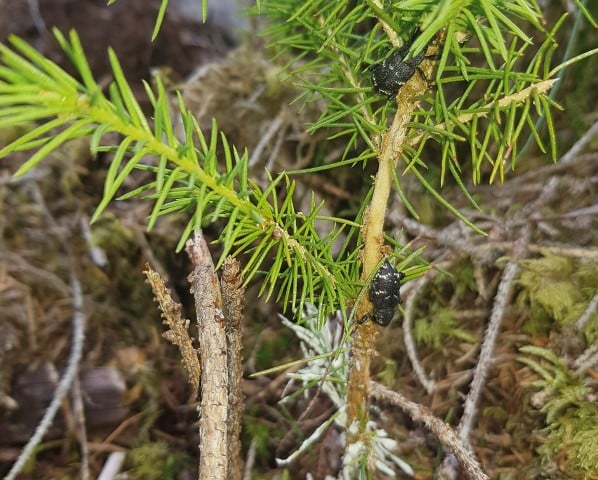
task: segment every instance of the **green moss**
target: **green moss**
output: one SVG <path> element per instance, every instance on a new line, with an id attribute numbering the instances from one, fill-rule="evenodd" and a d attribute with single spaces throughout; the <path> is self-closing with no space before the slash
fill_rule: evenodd
<path id="1" fill-rule="evenodd" d="M 189 457 L 185 454 L 179 451 L 172 451 L 167 443 L 159 440 L 158 442 L 146 443 L 131 450 L 128 455 L 128 462 L 131 469 L 129 473 L 136 479 L 151 480 L 174 480 L 180 478 L 180 475 L 184 470 L 191 471 L 195 468 Z"/>
<path id="2" fill-rule="evenodd" d="M 519 360 L 531 367 L 540 377 L 533 385 L 540 390 L 536 395 L 536 405 L 545 416 L 546 427 L 541 430 L 542 439 L 538 452 L 546 468 L 557 458 L 565 458 L 564 470 L 570 478 L 590 480 L 598 469 L 598 407 L 595 401 L 596 392 L 592 391 L 591 384 L 584 376 L 575 374 L 553 353 L 546 349 L 528 346 L 520 349 L 528 355 Z"/>
<path id="3" fill-rule="evenodd" d="M 434 347 L 438 349 L 443 345 L 447 337 L 453 337 L 471 343 L 475 343 L 475 337 L 465 330 L 459 328 L 453 316 L 451 308 L 439 308 L 436 304 L 431 307 L 431 311 L 428 316 L 417 321 L 414 326 L 414 335 L 417 341 Z"/>
<path id="4" fill-rule="evenodd" d="M 270 461 L 272 457 L 271 439 L 277 436 L 277 435 L 267 423 L 263 423 L 263 415 L 256 411 L 254 418 L 249 413 L 245 416 L 246 420 L 243 430 L 243 435 L 245 438 L 244 444 L 248 445 L 253 441 L 255 442 L 257 458 L 266 460 L 266 463 Z"/>
<path id="5" fill-rule="evenodd" d="M 595 287 L 598 283 L 598 264 L 578 264 L 572 258 L 549 255 L 538 259 L 521 261 L 522 271 L 519 281 L 522 291 L 518 299 L 519 306 L 528 305 L 530 320 L 536 323 L 553 320 L 562 325 L 570 324 L 578 320 L 586 309 L 591 298 L 595 293 Z M 586 325 L 594 337 L 596 328 L 594 320 Z"/>

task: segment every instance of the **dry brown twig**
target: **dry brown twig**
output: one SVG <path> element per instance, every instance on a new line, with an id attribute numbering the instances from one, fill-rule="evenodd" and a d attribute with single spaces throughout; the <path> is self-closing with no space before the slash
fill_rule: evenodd
<path id="1" fill-rule="evenodd" d="M 547 203 L 557 195 L 558 179 L 552 178 L 545 186 L 536 200 L 518 212 L 515 219 L 528 219 L 515 244 L 513 253 L 514 259 L 508 262 L 504 270 L 495 299 L 491 316 L 485 333 L 470 389 L 464 404 L 464 411 L 458 427 L 459 439 L 469 448 L 469 438 L 477 413 L 477 407 L 493 358 L 494 350 L 504 315 L 509 305 L 514 285 L 520 269 L 518 260 L 526 257 L 528 253 L 528 247 L 532 233 L 532 223 L 543 205 Z M 453 453 L 445 458 L 439 473 L 439 479 L 457 479 L 457 469 Z"/>
<path id="2" fill-rule="evenodd" d="M 436 270 L 431 270 L 414 282 L 411 294 L 406 298 L 403 325 L 403 332 L 406 350 L 417 379 L 424 388 L 428 394 L 432 394 L 437 384 L 427 376 L 423 367 L 419 361 L 415 344 L 412 333 L 413 320 L 414 316 L 414 311 L 417 295 L 429 281 L 433 279 L 437 272 Z"/>
<path id="3" fill-rule="evenodd" d="M 389 389 L 375 382 L 370 382 L 371 395 L 378 400 L 387 401 L 397 406 L 406 412 L 414 421 L 423 423 L 428 429 L 434 433 L 443 446 L 453 453 L 463 467 L 469 479 L 476 480 L 487 480 L 489 478 L 482 470 L 478 462 L 470 451 L 458 437 L 452 428 L 440 419 L 436 417 L 425 407 L 409 400 L 400 394 Z"/>
<path id="4" fill-rule="evenodd" d="M 81 386 L 81 383 L 78 377 L 75 377 L 72 390 L 72 401 L 75 427 L 81 452 L 80 480 L 90 480 L 89 446 L 85 418 L 85 412 Z"/>
<path id="5" fill-rule="evenodd" d="M 510 303 L 514 283 L 519 272 L 519 264 L 515 261 L 510 261 L 505 268 L 499 285 L 490 319 L 487 327 L 478 362 L 475 369 L 471 387 L 464 405 L 464 412 L 458 428 L 460 438 L 468 447 L 471 429 L 477 413 L 477 407 L 493 357 L 494 350 L 504 315 Z M 531 228 L 527 227 L 522 236 L 515 253 L 515 258 L 522 258 L 526 253 L 526 247 L 531 235 Z"/>
<path id="6" fill-rule="evenodd" d="M 74 379 L 77 373 L 82 356 L 85 333 L 86 322 L 87 318 L 83 311 L 83 296 L 80 283 L 73 270 L 71 273 L 71 291 L 73 315 L 72 318 L 73 329 L 72 338 L 72 346 L 67 366 L 63 375 L 57 387 L 51 402 L 38 425 L 35 431 L 23 449 L 9 472 L 4 478 L 6 480 L 14 480 L 20 472 L 25 464 L 52 424 L 55 416 L 63 401 L 70 390 Z"/>
<path id="7" fill-rule="evenodd" d="M 196 394 L 199 388 L 200 370 L 199 360 L 188 331 L 190 321 L 181 317 L 181 305 L 173 300 L 169 290 L 165 284 L 159 273 L 152 269 L 150 265 L 146 264 L 144 272 L 162 312 L 163 322 L 170 328 L 161 335 L 172 344 L 177 346 L 181 355 L 183 365 L 189 376 L 189 381 Z"/>

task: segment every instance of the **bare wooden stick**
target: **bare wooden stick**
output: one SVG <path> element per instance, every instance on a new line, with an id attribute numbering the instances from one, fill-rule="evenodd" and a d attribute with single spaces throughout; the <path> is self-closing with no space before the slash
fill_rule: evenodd
<path id="1" fill-rule="evenodd" d="M 243 466 L 241 460 L 241 448 L 240 437 L 244 404 L 241 386 L 243 369 L 241 352 L 242 348 L 243 322 L 244 294 L 244 288 L 242 284 L 241 268 L 239 262 L 230 257 L 225 260 L 223 267 L 221 283 L 224 315 L 226 319 L 226 333 L 227 339 L 229 391 L 228 398 L 229 411 L 228 426 L 228 480 L 241 480 L 243 476 Z"/>
<path id="2" fill-rule="evenodd" d="M 201 231 L 196 230 L 193 239 L 187 242 L 186 249 L 194 268 L 188 279 L 194 299 L 197 317 L 201 372 L 200 386 L 201 396 L 199 411 L 200 456 L 199 465 L 199 480 L 218 480 L 228 478 L 227 443 L 227 423 L 229 414 L 228 395 L 228 385 L 229 381 L 227 359 L 226 323 L 222 309 L 221 293 L 211 256 Z"/>

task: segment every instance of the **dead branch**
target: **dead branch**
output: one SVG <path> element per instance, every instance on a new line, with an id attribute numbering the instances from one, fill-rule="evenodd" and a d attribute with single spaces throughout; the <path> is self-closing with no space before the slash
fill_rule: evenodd
<path id="1" fill-rule="evenodd" d="M 89 444 L 86 427 L 83 397 L 81 386 L 81 383 L 78 377 L 75 377 L 72 390 L 72 399 L 74 418 L 81 453 L 80 480 L 90 480 L 89 448 Z"/>
<path id="2" fill-rule="evenodd" d="M 406 350 L 410 361 L 417 379 L 424 388 L 428 394 L 432 394 L 436 386 L 435 382 L 428 377 L 418 358 L 417 351 L 413 337 L 412 331 L 414 312 L 414 308 L 416 301 L 417 295 L 429 281 L 433 279 L 438 271 L 431 270 L 417 280 L 412 287 L 412 292 L 407 298 L 405 305 L 405 310 L 403 324 L 403 332 Z"/>
<path id="3" fill-rule="evenodd" d="M 194 232 L 194 237 L 187 242 L 186 251 L 193 265 L 193 271 L 188 277 L 195 303 L 198 329 L 198 338 L 201 370 L 199 420 L 200 448 L 199 480 L 219 480 L 228 478 L 227 439 L 227 428 L 229 417 L 228 388 L 229 378 L 227 352 L 226 322 L 223 314 L 221 294 L 219 285 L 207 244 L 200 230 Z"/>
<path id="4" fill-rule="evenodd" d="M 52 400 L 42 419 L 9 472 L 4 478 L 7 480 L 14 480 L 21 470 L 52 424 L 55 416 L 63 401 L 70 389 L 78 370 L 79 364 L 81 360 L 85 335 L 86 317 L 83 311 L 83 297 L 80 284 L 78 279 L 73 270 L 71 273 L 71 290 L 73 314 L 72 321 L 73 326 L 72 345 L 71 351 L 66 369 L 57 387 Z"/>
<path id="5" fill-rule="evenodd" d="M 570 150 L 563 155 L 558 163 L 560 165 L 566 165 L 568 166 L 576 162 L 580 159 L 581 155 L 580 154 L 586 146 L 598 133 L 598 122 L 595 122 L 570 149 Z"/>
<path id="6" fill-rule="evenodd" d="M 598 307 L 598 293 L 594 295 L 594 296 L 589 303 L 587 308 L 577 321 L 575 325 L 577 329 L 581 331 L 583 329 L 590 318 L 594 313 Z"/>
<path id="7" fill-rule="evenodd" d="M 482 345 L 478 362 L 475 369 L 471 387 L 464 405 L 464 412 L 458 428 L 460 438 L 468 447 L 471 429 L 477 413 L 477 407 L 493 358 L 494 350 L 504 315 L 511 299 L 513 286 L 519 272 L 519 264 L 515 261 L 511 261 L 506 266 L 495 298 L 495 302 Z M 527 228 L 523 236 L 517 256 L 522 256 L 531 235 L 531 228 Z"/>
<path id="8" fill-rule="evenodd" d="M 223 266 L 222 297 L 209 251 L 203 237 L 199 231 L 186 247 L 194 268 L 188 279 L 195 299 L 198 327 L 199 359 L 188 331 L 189 321 L 181 317 L 181 305 L 174 301 L 159 274 L 147 264 L 144 272 L 162 311 L 163 321 L 171 328 L 162 335 L 179 348 L 184 366 L 189 375 L 189 381 L 197 394 L 201 384 L 200 425 L 200 456 L 199 479 L 220 479 L 241 480 L 242 474 L 240 435 L 243 409 L 243 398 L 241 390 L 242 370 L 242 335 L 244 296 L 240 264 L 235 260 L 228 258 Z"/>
<path id="9" fill-rule="evenodd" d="M 575 375 L 581 375 L 588 370 L 598 365 L 598 345 L 591 345 L 577 358 L 572 362 L 572 365 L 575 369 Z"/>
<path id="10" fill-rule="evenodd" d="M 200 374 L 200 365 L 197 353 L 188 332 L 189 320 L 182 318 L 181 313 L 181 305 L 173 300 L 171 295 L 159 273 L 152 269 L 150 265 L 146 264 L 144 272 L 162 312 L 163 322 L 170 328 L 161 335 L 171 343 L 179 348 L 184 368 L 187 372 L 189 377 L 189 383 L 192 385 L 194 393 L 197 394 L 199 388 Z"/>
<path id="11" fill-rule="evenodd" d="M 438 439 L 458 460 L 463 467 L 469 479 L 478 480 L 488 480 L 489 478 L 482 470 L 478 462 L 473 455 L 465 445 L 458 437 L 452 428 L 441 420 L 433 415 L 426 407 L 410 401 L 400 394 L 389 389 L 375 382 L 370 382 L 371 395 L 374 399 L 387 401 L 400 408 L 406 412 L 414 421 L 423 423 Z"/>
<path id="12" fill-rule="evenodd" d="M 228 480 L 241 480 L 243 473 L 243 466 L 241 460 L 241 446 L 240 437 L 244 404 L 241 386 L 243 370 L 241 350 L 242 350 L 243 324 L 244 290 L 242 283 L 241 268 L 238 261 L 230 257 L 224 262 L 221 281 L 224 315 L 226 319 L 226 334 L 227 340 L 229 389 L 228 400 L 229 409 L 228 430 Z"/>

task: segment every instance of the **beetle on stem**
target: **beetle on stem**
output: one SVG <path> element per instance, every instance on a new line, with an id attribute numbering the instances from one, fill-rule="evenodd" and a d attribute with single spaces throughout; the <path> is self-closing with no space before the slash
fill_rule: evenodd
<path id="1" fill-rule="evenodd" d="M 409 50 L 418 35 L 418 30 L 416 30 L 409 41 L 404 44 L 401 48 L 395 51 L 382 61 L 370 67 L 372 73 L 371 77 L 374 91 L 386 95 L 390 98 L 395 96 L 403 85 L 412 78 L 417 70 L 425 80 L 426 77 L 419 67 L 422 61 L 427 58 L 425 54 L 425 49 L 413 57 L 406 59 Z"/>
<path id="2" fill-rule="evenodd" d="M 363 320 L 369 319 L 382 326 L 387 326 L 393 318 L 396 307 L 401 303 L 400 294 L 401 281 L 404 277 L 403 273 L 399 271 L 386 259 L 380 268 L 373 278 L 368 293 L 368 297 L 374 308 L 372 314 Z"/>

